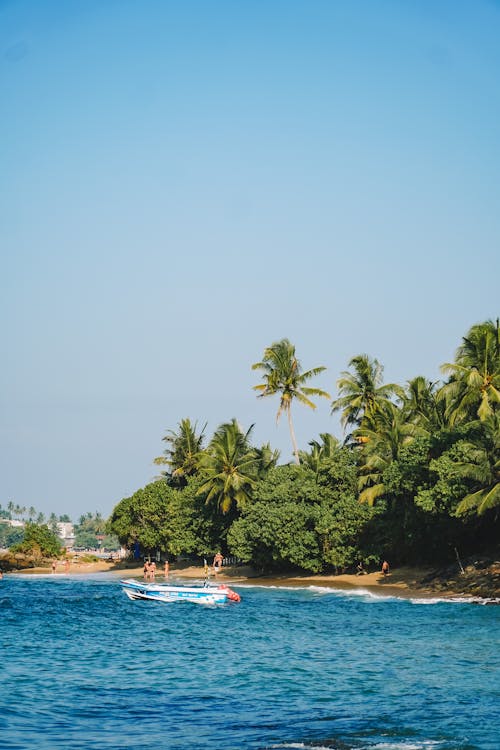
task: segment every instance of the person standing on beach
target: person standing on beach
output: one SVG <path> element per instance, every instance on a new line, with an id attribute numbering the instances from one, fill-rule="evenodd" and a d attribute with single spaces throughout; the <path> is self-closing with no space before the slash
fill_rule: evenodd
<path id="1" fill-rule="evenodd" d="M 54 559 L 51 566 L 52 568 L 52 573 L 55 574 L 56 572 L 56 567 L 57 563 L 55 559 Z"/>
<path id="2" fill-rule="evenodd" d="M 389 564 L 385 559 L 382 564 L 382 572 L 384 576 L 388 575 L 389 571 Z"/>
<path id="3" fill-rule="evenodd" d="M 70 563 L 68 558 L 66 558 L 64 564 L 64 571 L 66 574 L 69 573 L 70 567 Z"/>
<path id="4" fill-rule="evenodd" d="M 214 557 L 213 563 L 214 571 L 215 573 L 220 572 L 219 571 L 222 566 L 223 561 L 223 557 L 221 553 L 219 551 Z"/>
<path id="5" fill-rule="evenodd" d="M 150 575 L 151 581 L 154 581 L 155 580 L 156 568 L 156 564 L 153 560 L 150 565 Z"/>
<path id="6" fill-rule="evenodd" d="M 167 559 L 164 564 L 164 577 L 167 578 L 169 577 L 169 562 Z"/>
<path id="7" fill-rule="evenodd" d="M 149 576 L 149 562 L 145 560 L 143 570 L 143 574 L 144 580 L 147 580 Z"/>

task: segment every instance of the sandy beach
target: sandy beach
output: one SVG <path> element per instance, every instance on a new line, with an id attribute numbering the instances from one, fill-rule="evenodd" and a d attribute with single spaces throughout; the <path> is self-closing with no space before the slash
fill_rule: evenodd
<path id="1" fill-rule="evenodd" d="M 264 586 L 319 586 L 340 589 L 363 589 L 382 595 L 389 595 L 407 598 L 435 596 L 435 591 L 421 587 L 418 582 L 430 571 L 422 568 L 399 568 L 385 576 L 380 572 L 373 572 L 362 575 L 314 575 L 310 574 L 294 575 L 260 575 L 249 566 L 239 566 L 235 567 L 224 567 L 217 575 L 210 569 L 210 582 L 221 581 L 228 583 L 252 583 Z M 143 577 L 143 566 L 127 566 L 123 564 L 106 561 L 96 562 L 71 562 L 69 575 L 82 574 L 91 574 L 103 572 L 114 574 L 118 577 Z M 204 580 L 203 567 L 195 566 L 171 565 L 169 580 L 190 579 Z M 52 574 L 50 567 L 37 567 L 22 571 L 23 574 Z M 64 566 L 59 563 L 55 575 L 65 575 Z M 165 580 L 160 566 L 156 579 L 160 582 Z M 459 595 L 458 591 L 446 591 L 446 596 Z"/>

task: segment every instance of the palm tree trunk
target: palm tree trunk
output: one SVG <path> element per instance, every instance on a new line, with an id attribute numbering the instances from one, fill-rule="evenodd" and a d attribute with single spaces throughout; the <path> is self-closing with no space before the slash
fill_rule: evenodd
<path id="1" fill-rule="evenodd" d="M 290 405 L 287 408 L 287 414 L 292 443 L 293 447 L 293 455 L 294 453 L 296 463 L 299 464 L 300 462 L 298 450 L 292 419 Z"/>

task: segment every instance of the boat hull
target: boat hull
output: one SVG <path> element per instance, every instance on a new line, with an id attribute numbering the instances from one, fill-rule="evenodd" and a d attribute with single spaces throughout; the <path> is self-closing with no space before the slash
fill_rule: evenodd
<path id="1" fill-rule="evenodd" d="M 164 584 L 153 584 L 143 583 L 133 580 L 122 580 L 120 583 L 125 594 L 132 600 L 149 600 L 162 602 L 187 601 L 210 604 L 224 604 L 228 602 L 230 598 L 230 590 L 226 588 L 220 589 L 210 586 L 180 586 Z"/>

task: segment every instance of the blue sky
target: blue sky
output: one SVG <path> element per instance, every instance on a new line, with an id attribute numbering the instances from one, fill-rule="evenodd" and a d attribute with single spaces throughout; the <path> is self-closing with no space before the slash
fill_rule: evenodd
<path id="1" fill-rule="evenodd" d="M 253 422 L 255 443 L 270 441 L 288 461 L 292 453 L 285 419 L 276 426 L 277 401 L 257 400 L 252 388 L 260 375 L 250 369 L 270 343 L 286 336 L 294 343 L 303 367 L 327 366 L 317 385 L 336 395 L 335 382 L 351 357 L 364 351 L 384 363 L 386 380 L 402 383 L 419 373 L 436 380 L 472 324 L 499 315 L 500 161 L 500 3 L 483 0 L 408 3 L 401 0 L 203 1 L 0 0 L 0 71 L 2 167 L 0 171 L 1 248 L 0 499 L 72 516 L 97 509 L 107 516 L 117 502 L 151 480 L 158 471 L 151 461 L 163 451 L 162 436 L 186 416 L 212 430 L 235 416 L 246 429 Z M 298 405 L 294 418 L 300 448 L 324 431 L 341 434 L 326 400 L 310 413 Z"/>

